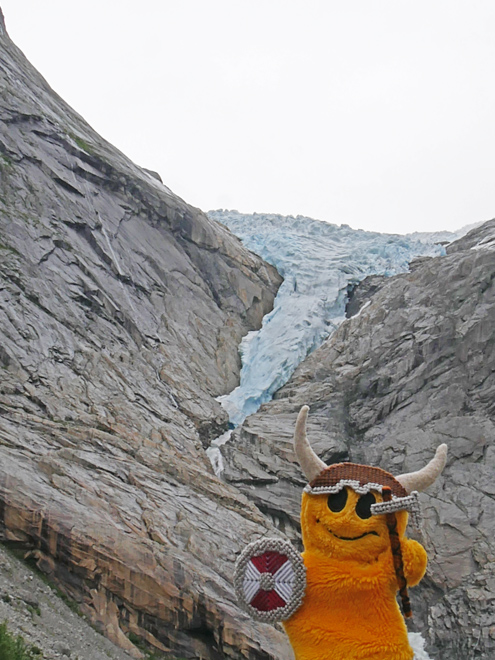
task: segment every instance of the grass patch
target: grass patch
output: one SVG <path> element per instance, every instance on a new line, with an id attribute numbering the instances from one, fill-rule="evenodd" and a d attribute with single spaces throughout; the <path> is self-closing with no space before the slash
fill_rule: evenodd
<path id="1" fill-rule="evenodd" d="M 74 135 L 72 137 L 81 150 L 82 150 L 91 155 L 95 154 L 94 153 L 94 149 L 82 138 L 78 136 Z"/>
<path id="2" fill-rule="evenodd" d="M 40 617 L 41 615 L 41 610 L 39 606 L 36 606 L 30 605 L 28 603 L 27 608 L 29 612 L 30 612 L 33 617 L 35 614 Z"/>
<path id="3" fill-rule="evenodd" d="M 0 167 L 2 166 L 13 167 L 13 163 L 11 159 L 5 154 L 4 153 L 0 153 Z"/>
<path id="4" fill-rule="evenodd" d="M 139 636 L 134 633 L 130 632 L 128 635 L 129 640 L 140 650 L 145 654 L 146 660 L 159 660 L 160 656 L 156 655 L 153 651 L 151 651 L 144 641 Z"/>
<path id="5" fill-rule="evenodd" d="M 40 660 L 43 656 L 42 652 L 37 646 L 27 645 L 21 635 L 15 636 L 8 631 L 7 628 L 6 622 L 0 624 L 0 658 L 3 660 Z"/>

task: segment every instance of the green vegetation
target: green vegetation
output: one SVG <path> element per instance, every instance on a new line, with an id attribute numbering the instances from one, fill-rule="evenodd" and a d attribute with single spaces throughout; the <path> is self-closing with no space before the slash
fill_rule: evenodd
<path id="1" fill-rule="evenodd" d="M 36 613 L 37 616 L 41 616 L 41 610 L 39 606 L 37 606 L 29 605 L 28 603 L 27 608 L 28 610 L 31 614 L 33 617 Z"/>
<path id="2" fill-rule="evenodd" d="M 78 136 L 74 135 L 72 136 L 74 140 L 79 147 L 81 149 L 92 156 L 94 153 L 94 149 L 83 139 Z"/>
<path id="3" fill-rule="evenodd" d="M 42 652 L 38 647 L 32 646 L 28 646 L 20 635 L 16 637 L 8 632 L 6 622 L 0 624 L 0 658 L 3 660 L 39 660 L 43 657 Z"/>
<path id="4" fill-rule="evenodd" d="M 12 160 L 5 154 L 4 153 L 0 153 L 0 167 L 4 166 L 11 167 L 13 166 Z"/>
<path id="5" fill-rule="evenodd" d="M 128 635 L 129 640 L 140 650 L 145 654 L 146 660 L 158 660 L 164 656 L 157 656 L 153 651 L 152 652 L 143 640 L 137 635 L 131 632 Z"/>
<path id="6" fill-rule="evenodd" d="M 150 650 L 150 649 L 146 642 L 137 635 L 131 632 L 128 635 L 129 640 L 141 651 L 145 654 L 145 660 L 183 660 L 185 659 L 173 657 L 167 654 L 165 655 L 157 651 Z"/>

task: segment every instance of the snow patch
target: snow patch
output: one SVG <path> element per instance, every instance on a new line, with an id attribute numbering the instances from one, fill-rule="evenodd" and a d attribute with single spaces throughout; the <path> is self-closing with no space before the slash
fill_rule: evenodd
<path id="1" fill-rule="evenodd" d="M 351 317 L 350 318 L 354 319 L 360 316 L 364 310 L 368 308 L 371 304 L 371 300 L 368 300 L 359 310 L 358 312 Z"/>
<path id="2" fill-rule="evenodd" d="M 410 644 L 415 654 L 414 660 L 431 660 L 430 656 L 425 652 L 424 647 L 425 641 L 420 633 L 414 633 L 410 632 L 408 635 Z"/>

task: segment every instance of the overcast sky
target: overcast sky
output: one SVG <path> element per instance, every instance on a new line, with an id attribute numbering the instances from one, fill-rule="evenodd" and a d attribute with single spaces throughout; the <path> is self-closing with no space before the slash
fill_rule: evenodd
<path id="1" fill-rule="evenodd" d="M 449 229 L 495 217 L 495 1 L 489 0 L 87 0 L 0 0 L 9 34 L 56 91 L 100 133 L 139 164 L 159 172 L 166 184 L 186 201 L 205 210 L 221 208 L 308 216 L 372 230 L 398 232 Z"/>

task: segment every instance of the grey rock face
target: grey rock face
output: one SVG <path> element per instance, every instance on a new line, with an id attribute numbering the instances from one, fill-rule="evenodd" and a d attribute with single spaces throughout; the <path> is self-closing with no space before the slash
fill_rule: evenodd
<path id="1" fill-rule="evenodd" d="M 226 478 L 240 488 L 290 536 L 297 539 L 300 497 L 304 480 L 291 449 L 292 435 L 297 412 L 304 403 L 311 406 L 308 435 L 316 451 L 326 462 L 348 460 L 379 466 L 397 474 L 414 470 L 425 464 L 442 441 L 449 444 L 449 461 L 443 477 L 421 497 L 424 513 L 424 535 L 430 559 L 427 577 L 413 593 L 417 627 L 427 634 L 432 657 L 458 659 L 495 657 L 495 440 L 495 221 L 488 222 L 448 248 L 447 256 L 420 261 L 410 273 L 381 281 L 380 287 L 356 316 L 345 321 L 335 333 L 298 368 L 290 382 L 277 393 L 276 398 L 234 432 L 231 443 L 222 448 L 226 459 Z"/>
<path id="2" fill-rule="evenodd" d="M 281 632 L 249 621 L 237 608 L 231 582 L 234 559 L 246 542 L 267 532 L 271 527 L 239 491 L 215 479 L 203 448 L 226 427 L 227 417 L 214 397 L 235 387 L 239 374 L 238 344 L 243 334 L 260 325 L 263 315 L 270 310 L 281 279 L 274 269 L 246 250 L 234 236 L 171 193 L 161 182 L 138 167 L 103 140 L 54 93 L 9 39 L 2 24 L 0 39 L 0 539 L 24 546 L 49 576 L 80 604 L 81 610 L 117 644 L 138 658 L 141 654 L 127 637 L 134 632 L 158 649 L 184 657 L 276 658 L 287 647 Z"/>
<path id="3" fill-rule="evenodd" d="M 351 318 L 356 315 L 366 302 L 369 302 L 372 297 L 383 285 L 388 279 L 382 275 L 373 275 L 368 276 L 354 287 L 350 288 L 348 286 L 348 300 L 345 311 L 346 315 L 346 318 Z"/>

